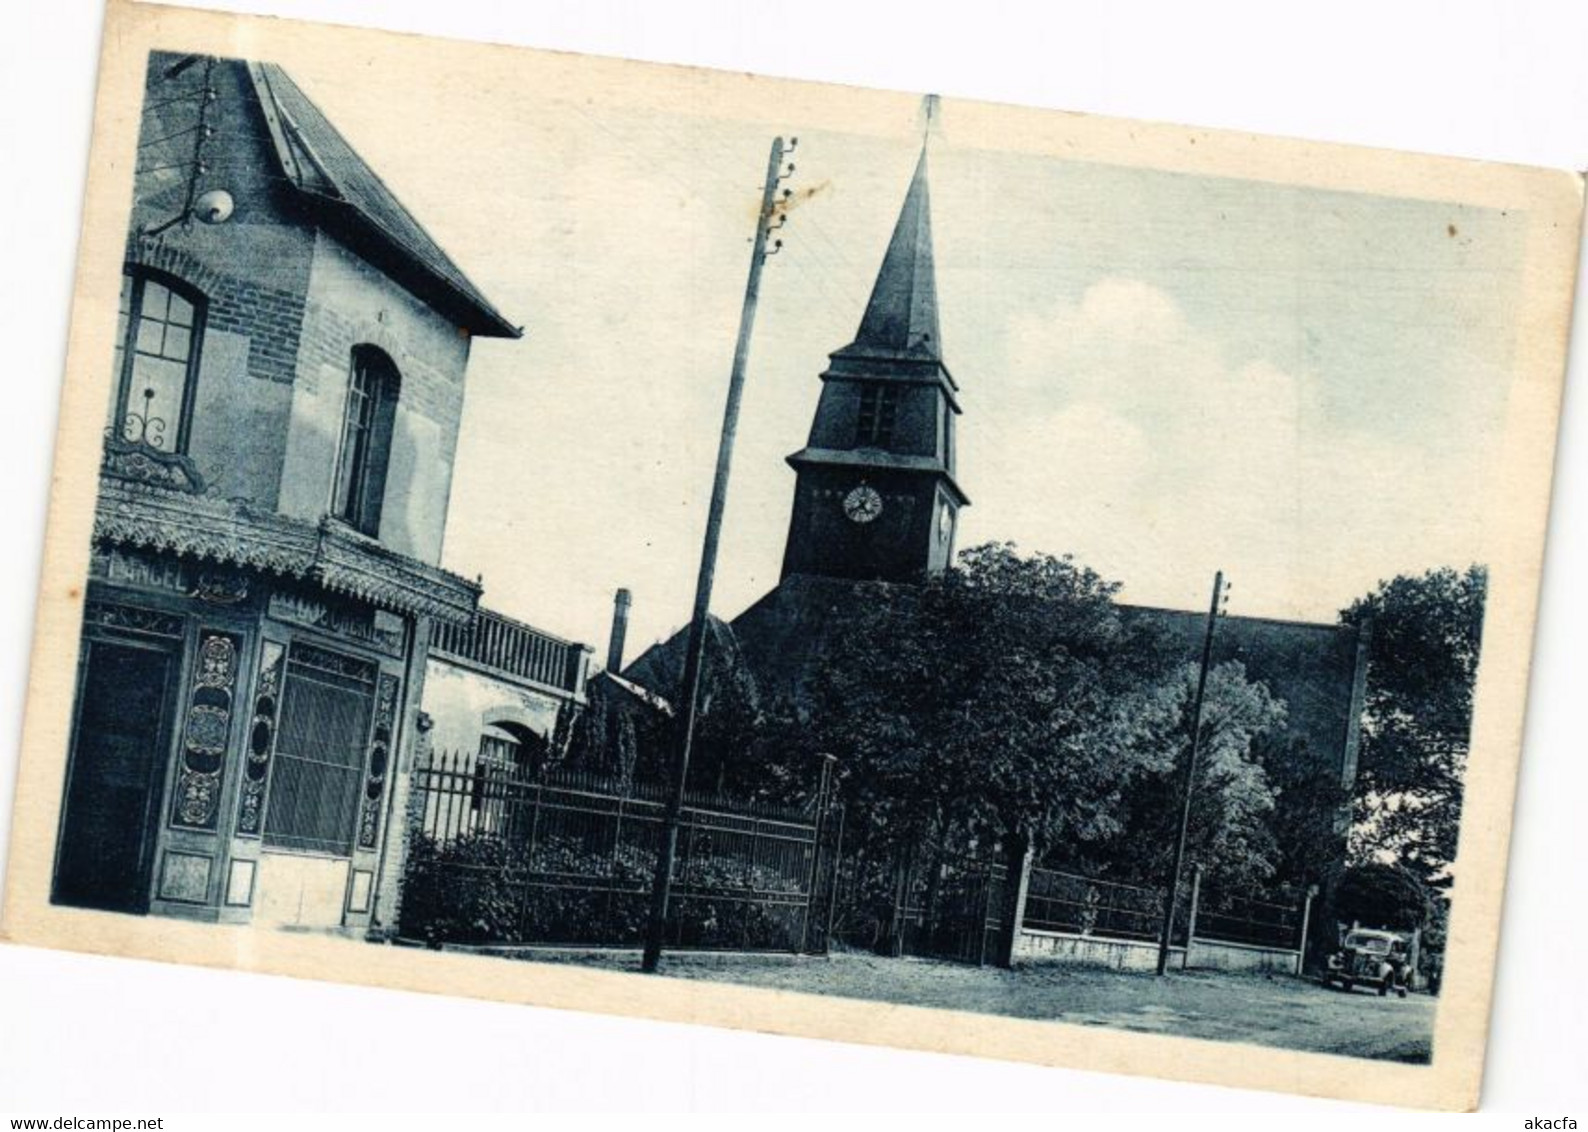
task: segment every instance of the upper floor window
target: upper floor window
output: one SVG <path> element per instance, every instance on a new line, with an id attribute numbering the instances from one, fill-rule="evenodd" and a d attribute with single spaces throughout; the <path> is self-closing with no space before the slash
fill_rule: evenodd
<path id="1" fill-rule="evenodd" d="M 333 514 L 367 535 L 378 536 L 400 380 L 395 366 L 387 355 L 373 346 L 363 345 L 354 348 L 333 501 Z"/>
<path id="2" fill-rule="evenodd" d="M 857 445 L 869 447 L 884 447 L 892 442 L 899 390 L 891 384 L 872 384 L 862 387 L 857 432 Z"/>
<path id="3" fill-rule="evenodd" d="M 202 333 L 204 300 L 198 293 L 173 278 L 130 268 L 122 279 L 115 361 L 118 380 L 115 414 L 116 435 L 129 442 L 145 444 L 169 452 L 187 452 Z"/>

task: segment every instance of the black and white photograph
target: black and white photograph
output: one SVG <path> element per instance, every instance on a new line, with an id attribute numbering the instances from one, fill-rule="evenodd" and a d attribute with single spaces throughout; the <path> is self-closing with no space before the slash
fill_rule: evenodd
<path id="1" fill-rule="evenodd" d="M 645 1015 L 1445 1108 L 1474 1103 L 1482 1053 L 1582 207 L 1579 176 L 792 81 L 115 3 L 107 31 L 2 933 L 19 942 L 583 1008 L 542 989 L 586 976 Z M 911 1008 L 866 1031 L 854 1004 Z"/>

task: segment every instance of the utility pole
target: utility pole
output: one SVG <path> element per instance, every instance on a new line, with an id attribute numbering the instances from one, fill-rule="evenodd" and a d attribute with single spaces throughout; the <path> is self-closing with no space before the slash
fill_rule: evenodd
<path id="1" fill-rule="evenodd" d="M 644 972 L 655 972 L 659 964 L 668 917 L 673 871 L 699 701 L 708 613 L 745 372 L 765 259 L 781 250 L 782 240 L 768 238 L 786 222 L 787 214 L 779 209 L 791 197 L 791 189 L 778 194 L 777 185 L 795 171 L 792 163 L 784 170 L 785 145 L 781 136 L 772 142 L 730 377 L 685 656 L 683 683 L 679 698 L 672 771 L 673 776 L 654 879 L 642 963 Z M 797 146 L 798 138 L 791 139 L 786 150 L 790 152 Z"/>
<path id="2" fill-rule="evenodd" d="M 1181 789 L 1181 811 L 1178 835 L 1160 941 L 1156 970 L 1158 976 L 1165 975 L 1169 961 L 1179 887 L 1183 869 L 1200 743 L 1204 700 L 1217 621 L 1226 591 L 1222 571 L 1218 571 L 1215 577 L 1208 614 L 1200 666 L 1193 704 L 1190 747 Z"/>

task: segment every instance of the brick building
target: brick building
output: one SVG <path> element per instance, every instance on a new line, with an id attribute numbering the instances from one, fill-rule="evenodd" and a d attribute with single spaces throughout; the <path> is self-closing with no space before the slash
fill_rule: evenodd
<path id="1" fill-rule="evenodd" d="M 470 352 L 474 337 L 516 338 L 520 333 L 461 272 L 285 72 L 270 64 L 155 53 L 150 57 L 127 244 L 90 573 L 52 896 L 58 904 L 233 922 L 282 923 L 358 933 L 381 928 L 395 891 L 402 772 L 422 729 L 470 710 L 445 697 L 430 719 L 419 711 L 427 678 L 445 686 L 459 670 L 494 678 L 525 743 L 550 732 L 558 711 L 581 700 L 590 650 L 479 609 L 480 585 L 439 567 Z M 469 715 L 478 742 L 489 721 Z"/>

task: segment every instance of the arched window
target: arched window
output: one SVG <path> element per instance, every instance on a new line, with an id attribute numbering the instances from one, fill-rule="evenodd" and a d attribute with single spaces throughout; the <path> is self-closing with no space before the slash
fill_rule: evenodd
<path id="1" fill-rule="evenodd" d="M 537 778 L 543 771 L 550 747 L 546 738 L 527 726 L 516 722 L 492 720 L 482 734 L 480 748 L 481 760 L 492 763 L 517 778 Z"/>
<path id="2" fill-rule="evenodd" d="M 124 441 L 176 453 L 187 452 L 203 328 L 205 301 L 200 293 L 170 275 L 130 266 L 123 275 L 115 358 L 118 377 L 114 435 Z"/>
<path id="3" fill-rule="evenodd" d="M 375 346 L 361 345 L 354 348 L 333 502 L 333 515 L 371 537 L 378 536 L 400 380 L 397 369 L 389 357 Z"/>
<path id="4" fill-rule="evenodd" d="M 526 803 L 525 786 L 541 780 L 550 746 L 545 738 L 519 722 L 489 721 L 482 733 L 474 770 L 471 794 L 471 827 L 477 831 L 498 833 L 510 839 L 527 834 L 533 827 L 533 818 Z"/>

